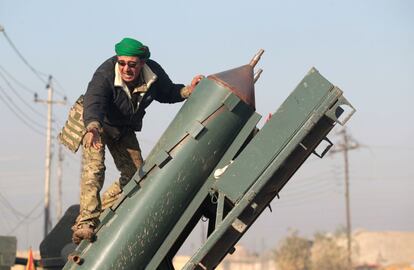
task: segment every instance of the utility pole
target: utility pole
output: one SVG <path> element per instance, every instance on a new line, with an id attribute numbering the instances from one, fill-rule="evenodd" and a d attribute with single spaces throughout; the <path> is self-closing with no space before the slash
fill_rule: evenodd
<path id="1" fill-rule="evenodd" d="M 58 149 L 58 157 L 57 176 L 57 189 L 58 187 L 57 196 L 58 194 L 57 203 L 57 207 L 56 211 L 57 216 L 57 220 L 61 220 L 60 219 L 62 215 L 62 163 L 64 158 L 63 157 L 62 147 L 61 144 L 59 144 Z"/>
<path id="2" fill-rule="evenodd" d="M 48 111 L 47 116 L 47 122 L 46 145 L 45 171 L 44 204 L 44 238 L 50 230 L 51 226 L 50 213 L 50 186 L 51 164 L 51 145 L 52 123 L 52 104 L 66 104 L 66 100 L 60 101 L 54 101 L 53 97 L 52 76 L 50 74 L 48 81 L 48 83 L 46 87 L 48 91 L 48 100 L 39 100 L 35 94 L 35 102 L 43 103 L 47 104 Z"/>
<path id="3" fill-rule="evenodd" d="M 338 145 L 337 143 L 337 148 L 331 150 L 331 154 L 339 152 L 343 152 L 344 156 L 345 186 L 346 213 L 346 223 L 347 245 L 347 255 L 348 269 L 352 270 L 352 238 L 351 231 L 352 233 L 351 224 L 351 214 L 350 203 L 349 180 L 349 170 L 348 151 L 359 148 L 359 144 L 350 137 L 347 133 L 346 128 L 343 128 L 338 134 L 342 135 L 342 140 Z"/>

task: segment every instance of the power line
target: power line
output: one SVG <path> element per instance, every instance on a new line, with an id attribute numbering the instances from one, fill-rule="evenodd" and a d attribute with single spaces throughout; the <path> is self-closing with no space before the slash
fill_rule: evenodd
<path id="1" fill-rule="evenodd" d="M 6 39 L 9 44 L 19 57 L 30 70 L 34 73 L 36 77 L 40 79 L 40 81 L 44 83 L 45 84 L 47 83 L 46 79 L 41 76 L 48 77 L 48 74 L 41 72 L 33 67 L 26 59 L 18 49 L 16 46 L 7 34 L 4 28 L 0 24 L 0 32 L 2 32 Z M 57 93 L 66 99 L 66 94 L 62 92 L 55 90 Z M 64 90 L 64 89 L 60 83 L 55 79 L 54 80 L 60 88 Z"/>
<path id="2" fill-rule="evenodd" d="M 306 188 L 302 189 L 287 189 L 286 187 L 286 192 L 280 193 L 280 197 L 282 197 L 282 196 L 286 198 L 289 197 L 289 198 L 294 197 L 300 197 L 304 196 L 310 192 L 317 190 L 315 191 L 317 191 L 323 188 L 328 187 L 337 187 L 337 185 L 333 182 L 322 183 L 322 181 L 320 184 L 316 185 L 312 185 Z"/>
<path id="3" fill-rule="evenodd" d="M 32 218 L 27 218 L 26 216 L 27 214 L 21 212 L 14 207 L 4 195 L 0 193 L 0 203 L 4 205 L 6 209 L 10 210 L 11 213 L 19 220 L 26 217 L 26 219 L 34 219 Z"/>
<path id="4" fill-rule="evenodd" d="M 291 207 L 300 206 L 310 201 L 319 199 L 320 197 L 328 194 L 329 193 L 327 192 L 332 190 L 332 188 L 326 188 L 328 189 L 323 189 L 316 192 L 308 193 L 305 195 L 296 198 L 292 198 L 285 196 L 280 200 L 282 201 L 276 200 L 275 202 L 277 207 Z M 285 198 L 284 200 L 282 199 Z"/>
<path id="5" fill-rule="evenodd" d="M 284 194 L 280 193 L 280 196 L 287 197 L 285 198 L 298 197 L 302 197 L 308 194 L 313 191 L 319 191 L 323 188 L 330 187 L 337 187 L 336 183 L 332 181 L 327 181 L 323 182 L 319 182 L 307 187 L 308 188 L 301 189 L 297 189 L 291 188 L 293 189 L 287 189 L 286 187 L 286 191 Z"/>
<path id="6" fill-rule="evenodd" d="M 10 202 L 9 202 L 5 196 L 0 193 L 0 202 L 8 209 L 12 212 L 17 219 L 20 219 L 18 218 L 26 215 L 20 212 L 12 206 Z"/>
<path id="7" fill-rule="evenodd" d="M 15 108 L 16 107 L 11 106 L 11 105 L 0 93 L 0 100 L 9 108 L 12 113 L 28 127 L 33 131 L 38 134 L 42 136 L 45 136 L 45 134 L 41 131 L 36 128 L 36 126 L 34 126 L 18 113 L 19 109 L 17 112 Z M 0 86 L 0 92 L 1 92 L 8 98 L 11 103 L 15 105 L 14 103 L 9 96 L 5 93 L 4 89 Z M 24 113 L 20 111 L 20 113 L 21 113 L 25 115 Z"/>
<path id="8" fill-rule="evenodd" d="M 42 118 L 44 118 L 44 115 L 35 109 L 29 104 L 19 95 L 17 90 L 13 87 L 6 77 L 4 76 L 2 72 L 0 72 L 0 77 L 4 78 L 3 79 L 12 91 L 13 94 L 25 105 L 33 112 L 37 115 L 41 117 Z"/>
<path id="9" fill-rule="evenodd" d="M 6 39 L 10 45 L 21 59 L 32 71 L 44 84 L 47 84 L 46 80 L 41 77 L 40 75 L 47 76 L 49 76 L 48 75 L 35 69 L 25 58 L 20 52 L 9 37 L 6 32 L 4 28 L 0 24 L 0 32 L 4 32 L 3 33 L 6 38 Z M 25 90 L 34 94 L 36 100 L 37 96 L 36 92 L 30 89 L 17 80 L 8 72 L 1 66 L 0 67 L 3 72 L 7 74 L 10 78 L 18 84 Z M 64 93 L 54 90 L 64 97 L 65 102 L 66 100 L 66 96 Z M 55 79 L 53 79 L 60 87 L 60 88 L 64 89 L 62 85 Z M 10 87 L 13 88 L 9 82 L 7 82 Z M 8 80 L 3 76 L 2 76 L 4 80 Z M 29 105 L 25 103 L 26 105 L 30 107 Z M 35 109 L 30 108 L 33 110 Z"/>
<path id="10" fill-rule="evenodd" d="M 14 83 L 18 84 L 21 88 L 27 92 L 28 92 L 34 95 L 36 92 L 25 85 L 18 80 L 8 72 L 5 68 L 0 65 L 0 68 L 4 74 L 6 74 Z"/>
<path id="11" fill-rule="evenodd" d="M 307 196 L 315 194 L 317 195 L 324 194 L 328 191 L 332 191 L 335 187 L 334 183 L 329 185 L 326 185 L 322 187 L 317 187 L 313 189 L 309 189 L 306 193 L 304 192 L 296 192 L 290 193 L 280 194 L 280 198 L 284 198 L 287 200 L 295 200 L 295 199 L 307 197 Z"/>
<path id="12" fill-rule="evenodd" d="M 3 94 L 5 96 L 0 96 L 0 98 L 6 105 L 20 120 L 33 129 L 39 128 L 44 129 L 45 127 L 36 121 L 31 118 L 31 116 L 24 112 L 14 101 L 6 92 L 5 89 L 0 86 L 0 90 Z M 42 132 L 38 130 L 37 130 L 35 131 Z"/>
<path id="13" fill-rule="evenodd" d="M 25 215 L 21 221 L 10 231 L 6 234 L 8 235 L 12 234 L 15 231 L 28 219 L 30 218 L 30 219 L 34 220 L 38 218 L 42 215 L 42 210 L 37 216 L 33 217 L 29 217 L 37 210 L 37 208 L 41 206 L 42 202 L 42 200 L 40 200 L 29 212 L 29 213 Z"/>
<path id="14" fill-rule="evenodd" d="M 19 57 L 34 74 L 45 84 L 46 84 L 46 80 L 40 76 L 46 76 L 48 75 L 35 69 L 23 56 L 14 44 L 7 34 L 4 28 L 0 24 L 0 32 L 2 32 L 6 39 L 9 44 Z"/>
<path id="15" fill-rule="evenodd" d="M 325 171 L 321 171 L 320 173 L 314 175 L 303 177 L 299 176 L 295 176 L 295 180 L 293 181 L 301 181 L 301 183 L 305 180 L 311 179 L 311 180 L 315 179 L 319 179 L 321 176 L 330 174 L 333 173 L 329 170 Z M 303 182 L 306 183 L 306 182 L 307 181 Z"/>
<path id="16" fill-rule="evenodd" d="M 296 189 L 303 187 L 306 187 L 310 185 L 316 184 L 325 181 L 330 181 L 335 178 L 332 176 L 331 172 L 327 171 L 326 172 L 319 174 L 319 176 L 314 175 L 316 176 L 302 177 L 298 176 L 298 177 L 294 179 L 294 183 L 291 184 L 293 185 L 289 185 L 293 188 Z"/>
<path id="17" fill-rule="evenodd" d="M 57 94 L 58 94 L 65 99 L 67 99 L 66 94 L 67 91 L 65 89 L 62 85 L 57 79 L 53 77 L 53 80 L 56 84 L 62 91 L 58 91 L 56 88 L 54 89 Z"/>

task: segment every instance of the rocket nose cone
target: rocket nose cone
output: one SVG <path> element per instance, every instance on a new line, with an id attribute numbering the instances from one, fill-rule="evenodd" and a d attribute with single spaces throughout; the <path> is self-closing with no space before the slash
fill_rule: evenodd
<path id="1" fill-rule="evenodd" d="M 253 66 L 249 65 L 245 65 L 240 67 L 229 70 L 208 76 L 208 78 L 213 80 L 222 86 L 228 89 L 234 93 L 242 100 L 253 108 L 255 108 L 254 78 Z"/>

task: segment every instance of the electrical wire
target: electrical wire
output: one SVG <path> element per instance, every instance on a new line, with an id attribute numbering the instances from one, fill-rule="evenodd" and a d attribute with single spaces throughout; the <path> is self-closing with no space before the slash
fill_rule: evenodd
<path id="1" fill-rule="evenodd" d="M 33 129 L 35 129 L 35 132 L 40 133 L 42 133 L 39 135 L 44 135 L 44 133 L 36 129 L 31 123 L 37 123 L 36 126 L 37 126 L 43 129 L 47 129 L 46 128 L 45 126 L 38 123 L 23 111 L 20 108 L 14 101 L 6 92 L 4 88 L 0 87 L 0 91 L 4 94 L 3 98 L 1 95 L 0 98 L 13 113 L 23 122 L 28 126 Z M 45 116 L 35 109 L 29 104 L 19 95 L 17 90 L 13 87 L 6 77 L 0 72 L 0 75 L 6 83 L 11 89 L 13 93 L 17 96 L 19 100 L 27 106 L 32 111 L 38 116 L 42 118 L 46 117 Z M 52 132 L 57 133 L 57 129 L 56 127 L 52 127 Z M 13 106 L 10 106 L 8 102 L 5 100 L 4 96 L 5 96 Z M 30 122 L 27 122 L 26 119 L 30 120 Z"/>
<path id="2" fill-rule="evenodd" d="M 327 171 L 322 171 L 319 173 L 314 175 L 303 177 L 299 177 L 298 175 L 297 179 L 301 181 L 309 179 L 319 179 L 321 176 L 329 174 L 330 175 L 332 173 L 331 170 Z"/>
<path id="3" fill-rule="evenodd" d="M 326 178 L 326 180 L 318 182 L 309 183 L 309 185 L 305 186 L 295 187 L 297 186 L 291 186 L 293 187 L 288 186 L 283 189 L 286 189 L 285 196 L 288 196 L 298 194 L 306 194 L 306 192 L 320 188 L 327 186 L 332 186 L 330 185 L 336 186 L 336 183 L 333 181 L 329 181 L 332 179 L 330 178 Z"/>
<path id="4" fill-rule="evenodd" d="M 19 219 L 26 216 L 27 215 L 19 211 L 15 208 L 14 207 L 3 194 L 0 193 L 0 203 L 2 203 L 6 208 L 7 209 L 11 211 L 16 218 L 17 219 Z"/>
<path id="5" fill-rule="evenodd" d="M 44 84 L 47 84 L 46 80 L 41 77 L 41 75 L 51 77 L 54 82 L 61 88 L 64 89 L 62 85 L 54 78 L 44 73 L 39 71 L 32 66 L 19 51 L 13 42 L 7 34 L 4 28 L 0 26 L 0 32 L 3 32 L 4 35 L 9 44 L 20 58 L 30 69 Z M 27 87 L 22 84 L 17 80 L 8 72 L 1 66 L 0 67 L 4 73 L 5 73 L 16 82 L 24 89 L 34 94 L 36 93 L 35 91 L 31 90 Z M 3 74 L 2 76 L 3 78 L 9 86 L 9 87 L 13 89 L 12 85 L 7 80 Z M 65 101 L 67 96 L 63 93 L 55 89 L 56 92 L 61 95 L 64 96 Z M 23 103 L 30 108 L 35 111 L 34 109 L 20 98 Z M 13 92 L 17 95 L 17 90 Z M 54 129 L 54 132 L 56 132 L 56 129 Z"/>
<path id="6" fill-rule="evenodd" d="M 16 117 L 20 120 L 28 127 L 33 131 L 38 134 L 42 136 L 46 136 L 46 134 L 39 130 L 29 122 L 16 111 L 14 107 L 12 107 L 10 103 L 0 94 L 0 99 L 12 112 Z M 0 85 L 0 92 L 1 92 L 8 98 L 11 103 L 15 105 L 13 101 L 7 95 L 2 87 Z M 24 113 L 20 111 L 20 113 Z"/>
<path id="7" fill-rule="evenodd" d="M 0 77 L 4 78 L 3 79 L 12 91 L 13 94 L 25 105 L 36 115 L 41 117 L 42 119 L 45 118 L 45 115 L 44 115 L 35 109 L 26 101 L 19 95 L 17 90 L 15 89 L 4 75 L 1 71 L 0 73 Z"/>
<path id="8" fill-rule="evenodd" d="M 308 193 L 305 197 L 305 195 L 300 197 L 294 198 L 287 198 L 286 197 L 284 201 L 275 201 L 277 207 L 293 207 L 302 205 L 307 203 L 316 199 L 320 199 L 320 197 L 328 194 L 327 192 L 332 190 L 330 189 L 326 189 L 324 190 L 320 190 L 316 192 L 310 193 Z"/>
<path id="9" fill-rule="evenodd" d="M 5 89 L 0 86 L 0 90 L 3 94 L 3 95 L 7 98 L 9 102 L 7 105 L 10 103 L 14 107 L 8 107 L 15 112 L 17 112 L 23 119 L 27 119 L 31 121 L 31 123 L 35 123 L 37 127 L 44 129 L 46 129 L 46 127 L 40 124 L 35 121 L 19 107 L 10 96 L 6 93 Z"/>
<path id="10" fill-rule="evenodd" d="M 304 192 L 287 192 L 284 194 L 281 193 L 280 195 L 282 198 L 282 194 L 284 198 L 289 199 L 302 198 L 307 196 L 310 194 L 319 194 L 324 193 L 327 191 L 332 191 L 333 188 L 335 188 L 335 186 L 331 184 L 332 185 L 326 185 L 322 187 L 317 187 L 313 189 L 309 189 L 308 191 Z"/>
<path id="11" fill-rule="evenodd" d="M 23 56 L 14 44 L 7 34 L 4 28 L 3 27 L 2 32 L 6 39 L 9 44 L 19 57 L 25 64 L 35 75 L 37 77 L 45 84 L 47 84 L 47 81 L 41 76 L 48 76 L 48 75 L 35 69 Z"/>
<path id="12" fill-rule="evenodd" d="M 330 171 L 326 171 L 322 173 L 314 176 L 305 177 L 297 176 L 292 176 L 295 178 L 292 178 L 292 179 L 295 184 L 293 185 L 297 188 L 304 186 L 312 185 L 316 180 L 317 182 L 316 183 L 320 182 L 321 181 L 329 181 L 333 179 L 334 178 L 331 173 Z"/>
<path id="13" fill-rule="evenodd" d="M 18 229 L 26 220 L 30 218 L 30 219 L 35 220 L 39 218 L 43 213 L 43 211 L 42 211 L 37 215 L 33 217 L 30 216 L 37 210 L 38 206 L 39 208 L 42 204 L 43 200 L 41 199 L 29 212 L 29 213 L 25 215 L 21 221 L 10 231 L 6 234 L 9 235 L 10 235 Z"/>
<path id="14" fill-rule="evenodd" d="M 0 65 L 0 67 L 1 71 L 5 74 L 13 81 L 18 85 L 24 90 L 27 92 L 32 94 L 33 95 L 37 94 L 35 93 L 37 92 L 32 89 L 31 89 L 22 83 L 14 77 L 12 76 L 10 72 L 8 72 L 5 68 Z"/>
<path id="15" fill-rule="evenodd" d="M 49 77 L 49 75 L 34 68 L 26 59 L 18 49 L 17 47 L 10 38 L 6 32 L 5 29 L 0 26 L 0 32 L 2 32 L 6 39 L 9 44 L 19 57 L 24 63 L 35 75 L 39 80 L 45 84 L 47 84 L 47 80 L 41 76 Z M 66 94 L 62 92 L 55 89 L 55 91 L 66 99 Z M 53 77 L 53 81 L 55 81 L 60 88 L 64 90 L 64 89 L 60 83 L 54 78 Z"/>
<path id="16" fill-rule="evenodd" d="M 67 92 L 60 82 L 54 77 L 51 79 L 55 82 L 56 86 L 62 90 L 63 91 L 59 91 L 59 90 L 55 88 L 55 92 L 65 99 L 67 99 L 67 95 L 66 94 Z"/>

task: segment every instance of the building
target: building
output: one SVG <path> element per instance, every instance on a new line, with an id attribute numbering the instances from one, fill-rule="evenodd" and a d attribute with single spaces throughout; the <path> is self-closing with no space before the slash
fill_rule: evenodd
<path id="1" fill-rule="evenodd" d="M 376 232 L 361 230 L 354 232 L 352 236 L 353 244 L 355 252 L 354 251 L 353 259 L 354 265 L 377 265 L 391 269 L 408 269 L 407 266 L 414 270 L 414 232 L 402 232 L 392 231 Z"/>

